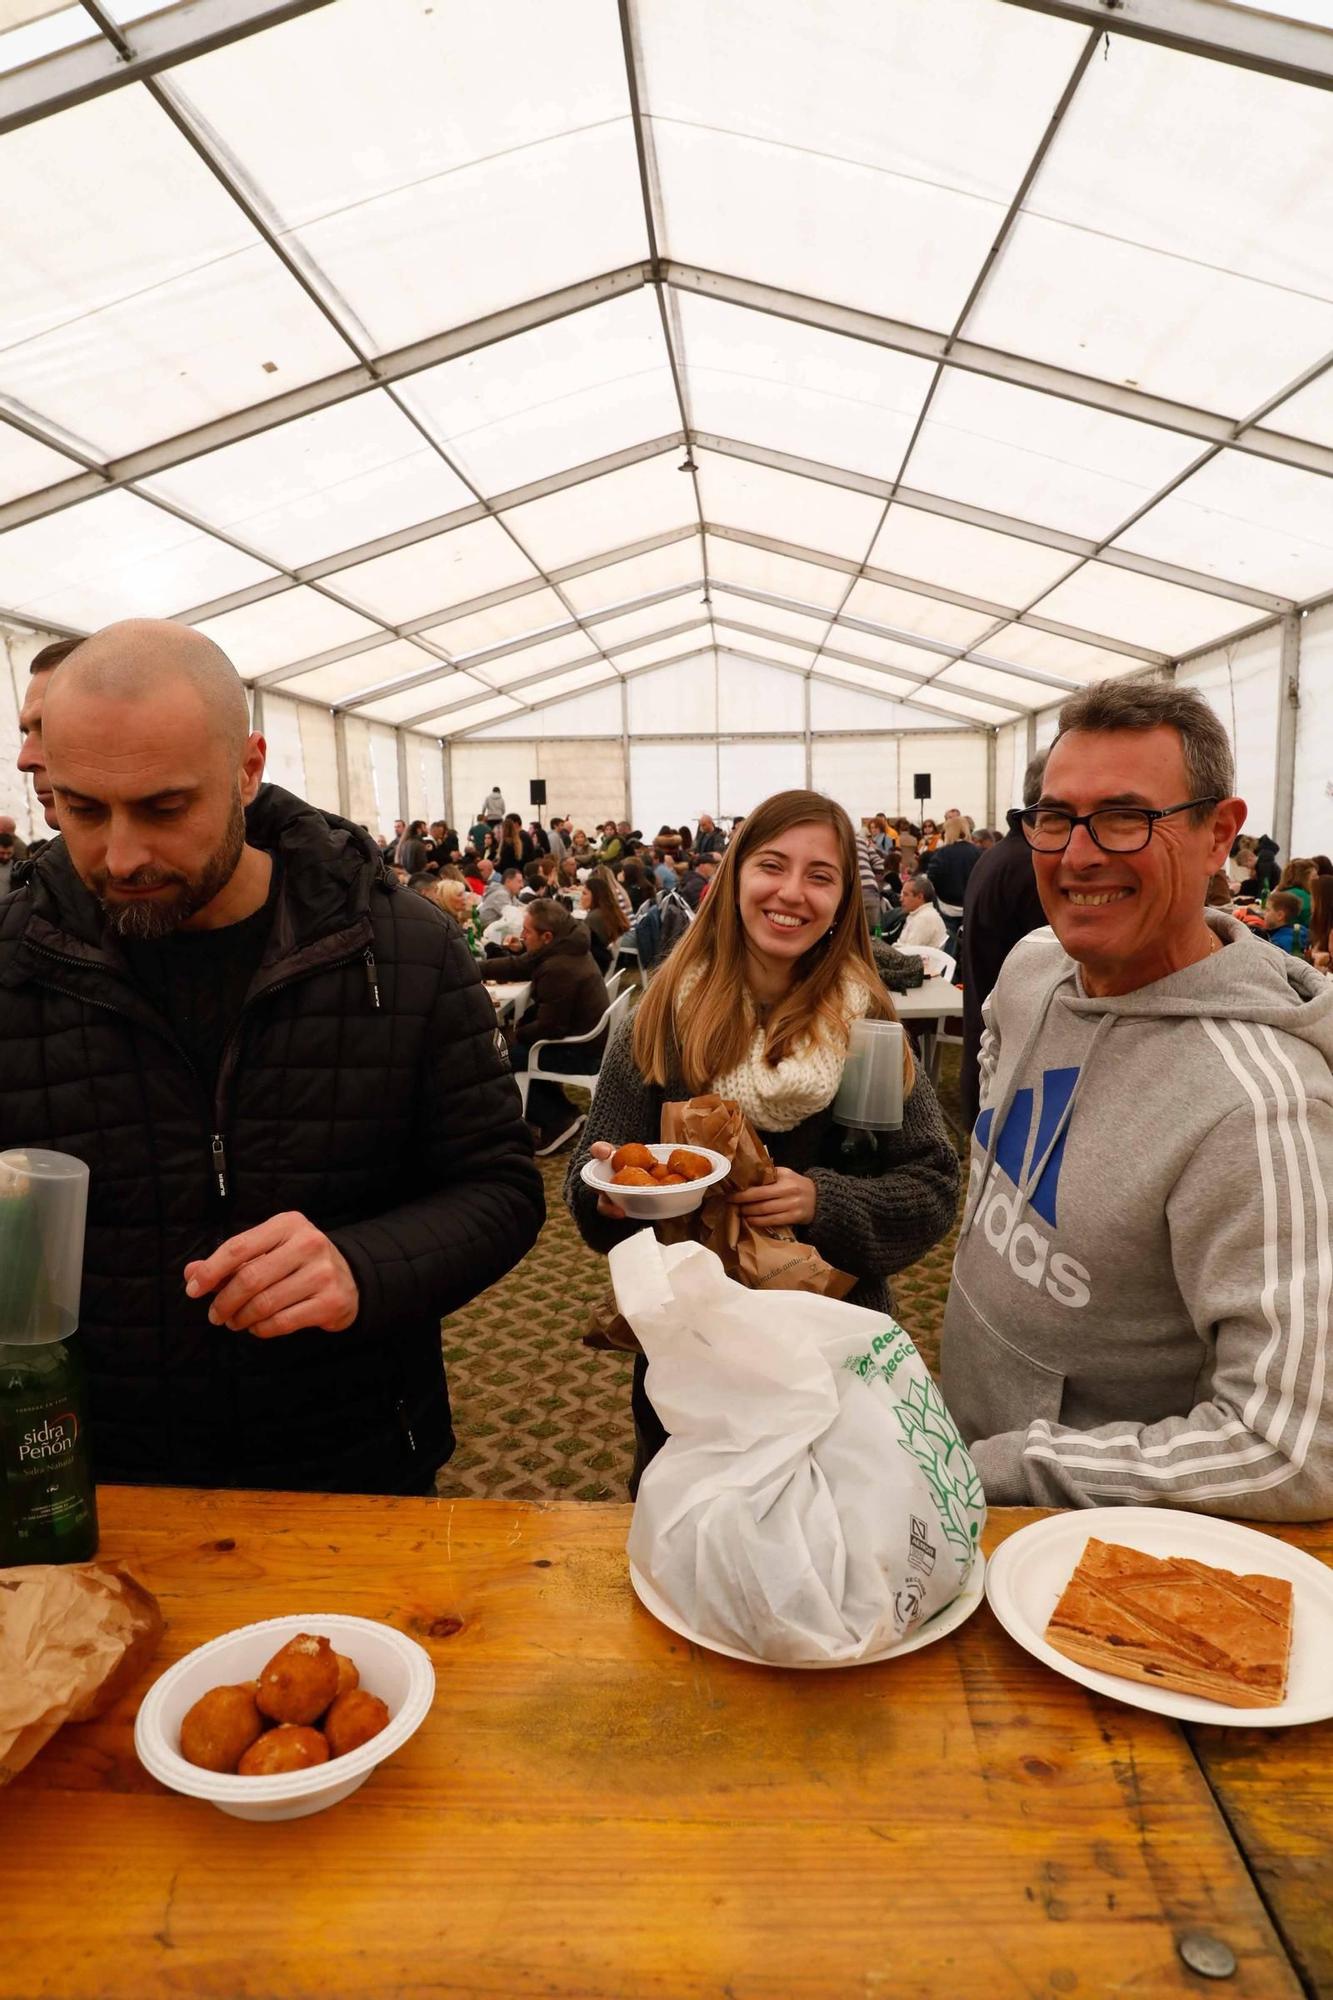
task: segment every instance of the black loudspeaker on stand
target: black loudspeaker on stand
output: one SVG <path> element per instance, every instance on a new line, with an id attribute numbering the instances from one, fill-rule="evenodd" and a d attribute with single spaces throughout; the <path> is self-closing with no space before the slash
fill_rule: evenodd
<path id="1" fill-rule="evenodd" d="M 931 774 L 918 772 L 914 777 L 914 796 L 919 805 L 923 805 L 931 797 Z"/>
<path id="2" fill-rule="evenodd" d="M 545 780 L 538 778 L 530 780 L 530 803 L 535 806 L 545 806 L 547 793 Z"/>

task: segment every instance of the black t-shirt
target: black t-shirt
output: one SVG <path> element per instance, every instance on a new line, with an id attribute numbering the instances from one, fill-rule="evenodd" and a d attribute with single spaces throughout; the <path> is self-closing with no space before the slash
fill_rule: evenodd
<path id="1" fill-rule="evenodd" d="M 169 1023 L 210 1097 L 214 1094 L 223 1049 L 238 1019 L 270 935 L 279 887 L 279 866 L 273 856 L 268 898 L 262 908 L 233 925 L 201 931 L 179 930 L 152 942 L 124 940 L 122 946 L 136 986 Z"/>

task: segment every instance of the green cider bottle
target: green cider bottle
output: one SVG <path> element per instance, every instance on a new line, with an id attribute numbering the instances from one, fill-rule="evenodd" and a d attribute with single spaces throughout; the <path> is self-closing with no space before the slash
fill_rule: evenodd
<path id="1" fill-rule="evenodd" d="M 68 1155 L 17 1148 L 0 1156 L 0 1567 L 86 1561 L 96 1555 L 98 1523 L 86 1425 L 83 1374 L 73 1336 L 78 1323 L 88 1168 Z"/>
<path id="2" fill-rule="evenodd" d="M 73 1342 L 54 1340 L 41 1345 L 0 1345 L 0 1568 L 29 1564 L 91 1561 L 98 1547 L 98 1520 L 85 1423 L 82 1369 Z"/>

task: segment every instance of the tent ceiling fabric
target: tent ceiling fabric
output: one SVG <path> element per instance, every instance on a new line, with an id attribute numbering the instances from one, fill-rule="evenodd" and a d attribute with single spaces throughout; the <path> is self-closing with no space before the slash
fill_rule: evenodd
<path id="1" fill-rule="evenodd" d="M 749 660 L 916 707 L 923 717 L 997 727 L 1086 683 L 1215 645 L 1333 592 L 1333 30 L 1222 0 L 1137 0 L 1130 20 L 1076 0 L 853 0 L 832 11 L 794 0 L 500 0 L 484 9 L 401 0 L 194 0 L 172 7 L 9 0 L 0 11 L 0 240 L 9 280 L 0 309 L 0 617 L 76 632 L 128 615 L 183 616 L 219 640 L 247 680 L 396 726 L 449 737 L 682 660 Z"/>

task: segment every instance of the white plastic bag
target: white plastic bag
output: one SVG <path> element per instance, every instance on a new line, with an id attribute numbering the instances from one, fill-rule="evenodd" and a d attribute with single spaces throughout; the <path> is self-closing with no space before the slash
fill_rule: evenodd
<path id="1" fill-rule="evenodd" d="M 692 1632 L 774 1663 L 851 1661 L 887 1650 L 954 1599 L 971 1571 L 986 1507 L 980 1481 L 924 1362 L 905 1332 L 890 1318 L 834 1299 L 802 1293 L 751 1292 L 726 1277 L 717 1256 L 693 1243 L 663 1247 L 647 1229 L 619 1244 L 609 1255 L 616 1300 L 648 1356 L 647 1392 L 671 1437 L 643 1474 L 629 1536 L 629 1557 Z"/>

